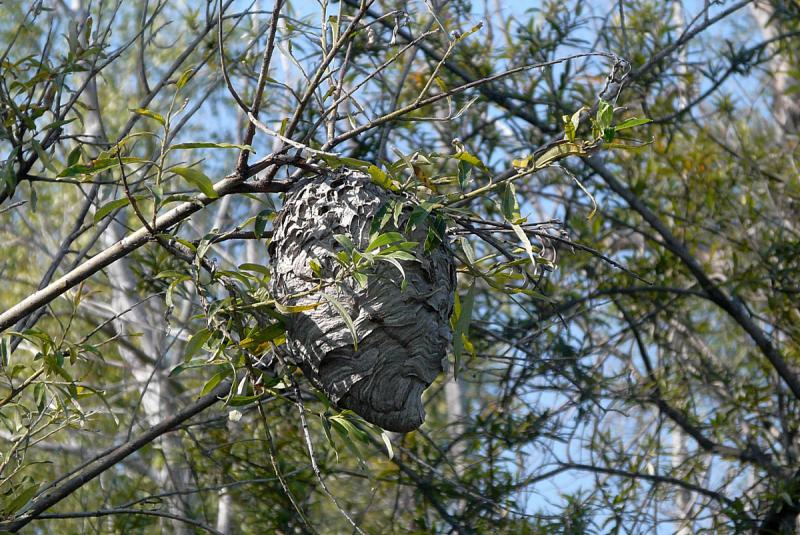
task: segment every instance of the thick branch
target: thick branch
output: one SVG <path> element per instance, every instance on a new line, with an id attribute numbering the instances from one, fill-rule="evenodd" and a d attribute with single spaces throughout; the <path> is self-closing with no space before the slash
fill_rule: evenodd
<path id="1" fill-rule="evenodd" d="M 663 239 L 665 247 L 679 258 L 689 270 L 712 301 L 726 312 L 738 324 L 745 330 L 793 393 L 796 398 L 800 400 L 800 380 L 765 334 L 738 303 L 708 277 L 701 265 L 682 243 L 677 239 L 655 213 L 636 195 L 619 181 L 609 169 L 596 157 L 584 160 L 594 172 L 598 174 L 614 192 L 623 198 Z"/>

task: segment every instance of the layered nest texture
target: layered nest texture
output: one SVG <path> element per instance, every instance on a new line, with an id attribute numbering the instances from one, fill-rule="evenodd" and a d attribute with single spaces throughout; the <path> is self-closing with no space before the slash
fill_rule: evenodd
<path id="1" fill-rule="evenodd" d="M 335 257 L 348 248 L 346 236 L 359 252 L 368 248 L 374 217 L 401 202 L 405 207 L 398 211 L 397 227 L 404 230 L 412 208 L 409 199 L 377 186 L 362 172 L 341 168 L 301 182 L 287 194 L 284 207 L 276 220 L 270 250 L 272 270 L 271 293 L 284 306 L 318 306 L 290 314 L 288 318 L 286 344 L 280 348 L 285 357 L 300 367 L 307 378 L 339 407 L 352 410 L 368 421 L 390 431 L 405 432 L 421 426 L 425 415 L 421 395 L 442 370 L 451 338 L 449 325 L 456 279 L 453 253 L 444 239 L 424 245 L 428 234 L 427 219 L 407 232 L 404 239 L 418 244 L 411 251 L 415 258 L 398 260 L 405 276 L 405 284 L 397 264 L 386 261 L 371 262 L 360 282 L 352 276 L 352 270 Z M 356 334 L 355 345 L 351 328 L 343 314 L 348 314 Z"/>

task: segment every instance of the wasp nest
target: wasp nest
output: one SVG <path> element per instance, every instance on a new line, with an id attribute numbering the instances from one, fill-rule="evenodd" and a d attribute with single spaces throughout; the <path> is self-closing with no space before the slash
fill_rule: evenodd
<path id="1" fill-rule="evenodd" d="M 408 203 L 408 199 L 380 188 L 364 173 L 346 169 L 338 169 L 299 184 L 287 194 L 284 207 L 276 221 L 270 249 L 272 269 L 271 290 L 277 300 L 287 306 L 319 305 L 290 315 L 287 326 L 287 341 L 281 352 L 292 362 L 299 365 L 306 377 L 339 407 L 352 410 L 370 422 L 390 431 L 405 432 L 420 427 L 425 416 L 421 395 L 443 369 L 450 340 L 449 318 L 452 312 L 455 277 L 454 258 L 446 243 L 439 241 L 426 252 L 427 221 L 421 222 L 404 237 L 418 244 L 412 249 L 416 260 L 399 259 L 405 277 L 393 262 L 375 261 L 364 273 L 360 284 L 335 256 L 346 249 L 340 242 L 347 236 L 358 251 L 364 251 L 370 243 L 370 231 L 376 215 L 386 206 Z M 411 210 L 410 206 L 399 212 L 398 228 L 404 229 Z M 345 312 L 351 319 L 357 342 L 356 350 L 351 329 L 344 317 Z"/>

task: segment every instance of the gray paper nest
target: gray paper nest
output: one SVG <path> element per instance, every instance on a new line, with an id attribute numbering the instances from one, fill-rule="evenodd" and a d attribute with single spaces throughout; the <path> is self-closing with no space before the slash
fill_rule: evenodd
<path id="1" fill-rule="evenodd" d="M 397 267 L 387 262 L 376 262 L 369 275 L 365 289 L 349 275 L 339 284 L 328 285 L 322 291 L 340 303 L 352 319 L 358 339 L 358 350 L 354 348 L 353 337 L 340 311 L 317 291 L 313 291 L 320 281 L 309 265 L 313 258 L 321 265 L 321 278 L 334 280 L 344 269 L 333 257 L 344 248 L 333 237 L 338 234 L 347 235 L 361 252 L 368 246 L 373 218 L 386 202 L 407 200 L 372 183 L 369 176 L 361 172 L 341 168 L 302 182 L 287 194 L 284 207 L 276 221 L 270 250 L 272 270 L 271 292 L 284 306 L 320 304 L 316 308 L 291 315 L 287 326 L 287 343 L 281 350 L 285 357 L 299 366 L 308 379 L 339 407 L 352 410 L 370 422 L 390 431 L 405 432 L 420 427 L 425 415 L 421 395 L 442 370 L 451 337 L 448 320 L 452 312 L 454 287 L 456 282 L 454 258 L 446 243 L 440 243 L 426 253 L 423 246 L 427 233 L 426 223 L 420 224 L 406 239 L 418 242 L 414 254 L 419 261 L 401 260 L 408 286 L 401 291 L 402 277 Z M 404 228 L 410 208 L 400 216 L 399 227 Z"/>

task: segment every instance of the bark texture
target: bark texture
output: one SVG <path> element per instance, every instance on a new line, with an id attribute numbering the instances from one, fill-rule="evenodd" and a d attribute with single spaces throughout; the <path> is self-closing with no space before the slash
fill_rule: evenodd
<path id="1" fill-rule="evenodd" d="M 352 410 L 367 420 L 390 431 L 405 432 L 421 426 L 425 415 L 421 395 L 442 370 L 451 337 L 449 325 L 456 279 L 454 259 L 447 243 L 440 243 L 426 253 L 423 245 L 427 235 L 426 222 L 421 223 L 405 238 L 418 243 L 415 250 L 416 261 L 401 260 L 408 287 L 401 289 L 402 276 L 397 267 L 388 262 L 377 262 L 369 270 L 366 287 L 360 286 L 335 259 L 336 253 L 345 249 L 333 237 L 338 234 L 347 235 L 361 252 L 369 245 L 371 223 L 382 206 L 392 201 L 409 202 L 406 198 L 389 192 L 372 183 L 368 174 L 346 169 L 339 169 L 298 184 L 287 196 L 284 208 L 276 221 L 270 249 L 272 270 L 271 289 L 274 296 L 285 305 L 308 305 L 320 303 L 316 308 L 291 315 L 288 323 L 285 356 L 298 365 L 313 384 L 325 392 L 335 405 Z M 328 282 L 321 291 L 339 301 L 354 323 L 359 349 L 354 348 L 353 337 L 342 314 L 316 289 L 320 281 L 309 266 L 312 259 L 320 263 L 322 280 Z M 412 207 L 408 206 L 401 214 L 398 227 L 402 229 Z"/>

